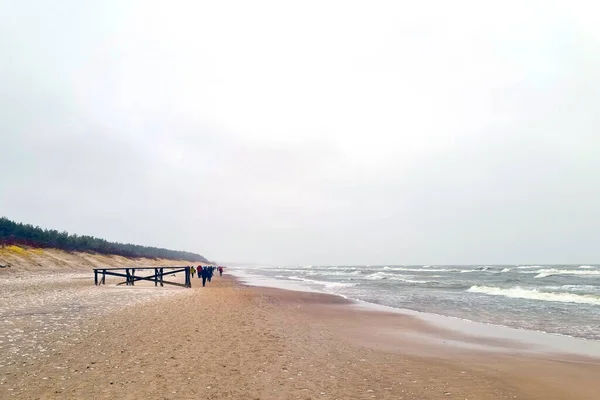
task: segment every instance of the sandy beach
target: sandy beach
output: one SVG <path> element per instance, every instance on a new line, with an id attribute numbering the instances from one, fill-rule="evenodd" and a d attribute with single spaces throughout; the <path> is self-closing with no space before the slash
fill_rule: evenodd
<path id="1" fill-rule="evenodd" d="M 411 316 L 356 308 L 345 299 L 329 295 L 245 286 L 229 276 L 217 277 L 204 289 L 195 278 L 192 289 L 113 286 L 94 287 L 92 272 L 80 270 L 43 275 L 5 274 L 1 276 L 0 313 L 0 398 L 53 399 L 222 399 L 371 399 L 598 399 L 596 378 L 600 375 L 600 360 L 578 356 L 524 352 L 517 342 L 489 343 L 476 337 L 462 337 Z M 456 339 L 480 345 L 471 349 L 450 345 Z M 433 344 L 420 338 L 432 334 L 445 339 Z M 504 348 L 502 352 L 480 350 L 487 345 Z"/>

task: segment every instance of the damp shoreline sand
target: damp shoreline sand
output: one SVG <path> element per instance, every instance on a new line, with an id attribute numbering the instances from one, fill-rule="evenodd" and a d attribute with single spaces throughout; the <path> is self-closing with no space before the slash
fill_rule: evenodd
<path id="1" fill-rule="evenodd" d="M 437 326 L 410 315 L 357 308 L 344 298 L 323 294 L 247 286 L 228 276 L 213 278 L 213 282 L 203 289 L 196 278 L 191 289 L 144 287 L 115 287 L 111 281 L 104 287 L 93 286 L 93 273 L 86 271 L 57 272 L 44 281 L 19 274 L 1 275 L 3 289 L 0 295 L 0 350 L 4 356 L 0 368 L 0 398 L 145 399 L 233 398 L 238 399 L 377 399 L 596 399 L 600 362 L 596 358 L 547 353 L 527 353 L 514 341 L 500 342 L 448 332 Z M 471 348 L 452 345 L 457 340 L 478 345 Z M 507 351 L 485 351 L 486 346 L 502 347 Z M 421 340 L 428 335 L 440 338 L 436 343 Z"/>

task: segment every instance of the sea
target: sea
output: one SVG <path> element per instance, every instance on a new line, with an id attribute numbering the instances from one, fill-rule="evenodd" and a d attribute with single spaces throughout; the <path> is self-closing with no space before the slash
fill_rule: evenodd
<path id="1" fill-rule="evenodd" d="M 402 309 L 453 317 L 483 323 L 564 335 L 596 341 L 600 341 L 600 265 L 397 265 L 309 266 L 247 266 L 234 269 L 238 276 L 259 282 L 271 282 L 264 285 L 300 290 L 315 291 L 337 295 L 362 302 Z"/>

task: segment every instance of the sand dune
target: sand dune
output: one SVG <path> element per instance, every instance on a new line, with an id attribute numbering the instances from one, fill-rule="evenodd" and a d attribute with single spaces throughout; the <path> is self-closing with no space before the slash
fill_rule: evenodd
<path id="1" fill-rule="evenodd" d="M 190 261 L 158 259 L 138 258 L 128 258 L 116 255 L 106 255 L 76 252 L 68 252 L 56 249 L 44 249 L 24 248 L 16 246 L 9 246 L 7 247 L 0 247 L 0 266 L 5 267 L 0 269 L 0 277 L 6 274 L 31 273 L 40 273 L 62 271 L 87 271 L 92 268 L 134 266 L 169 266 L 192 265 Z"/>

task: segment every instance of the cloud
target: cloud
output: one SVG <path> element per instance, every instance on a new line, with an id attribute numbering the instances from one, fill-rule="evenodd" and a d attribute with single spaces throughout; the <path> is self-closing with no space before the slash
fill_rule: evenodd
<path id="1" fill-rule="evenodd" d="M 495 5 L 472 1 L 403 3 L 313 2 L 291 5 L 278 2 L 161 2 L 128 0 L 90 4 L 63 1 L 60 7 L 36 1 L 3 6 L 0 46 L 5 57 L 0 63 L 0 114 L 3 155 L 0 165 L 0 210 L 10 218 L 110 239 L 196 251 L 212 259 L 303 264 L 384 263 L 579 262 L 599 257 L 592 238 L 598 237 L 600 185 L 595 177 L 600 165 L 594 149 L 599 148 L 600 58 L 596 54 L 600 34 L 590 2 L 505 2 Z"/>

